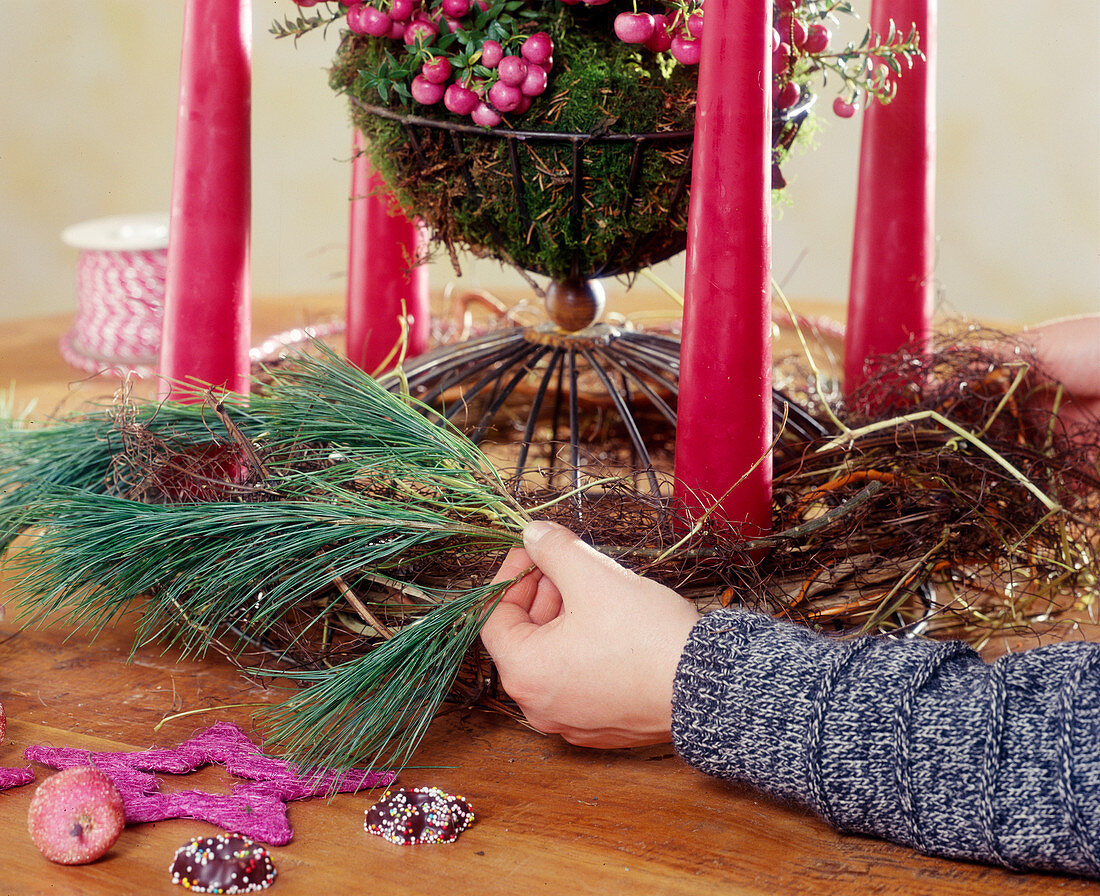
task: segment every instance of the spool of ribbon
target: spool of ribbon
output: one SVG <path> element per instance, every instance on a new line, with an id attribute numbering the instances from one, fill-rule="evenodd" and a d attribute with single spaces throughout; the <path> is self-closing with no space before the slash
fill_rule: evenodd
<path id="1" fill-rule="evenodd" d="M 164 213 L 103 218 L 74 225 L 63 231 L 61 240 L 81 251 L 77 267 L 77 310 L 72 327 L 60 340 L 60 353 L 70 365 L 89 373 L 132 374 L 143 377 L 156 375 L 164 307 L 168 236 L 168 216 Z"/>

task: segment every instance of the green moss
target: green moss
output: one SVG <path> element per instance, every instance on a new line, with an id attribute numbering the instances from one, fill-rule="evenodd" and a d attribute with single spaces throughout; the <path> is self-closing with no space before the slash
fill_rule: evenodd
<path id="1" fill-rule="evenodd" d="M 365 111 L 360 104 L 383 105 L 378 93 L 361 73 L 376 71 L 393 42 L 345 34 L 330 77 L 333 88 L 351 97 L 353 120 L 369 139 L 370 159 L 406 209 L 426 220 L 438 241 L 551 277 L 604 275 L 634 271 L 680 252 L 685 244 L 688 193 L 686 183 L 690 137 L 671 144 L 653 144 L 644 149 L 633 189 L 629 183 L 636 144 L 603 142 L 597 137 L 581 144 L 582 200 L 579 215 L 574 208 L 574 141 L 524 137 L 512 140 L 486 133 L 456 133 L 439 128 L 409 126 Z M 524 115 L 506 123 L 517 130 L 577 134 L 640 134 L 692 130 L 696 71 L 639 51 L 615 38 L 611 24 L 618 7 L 569 7 L 556 2 L 547 5 L 537 27 L 549 31 L 555 43 L 555 63 L 547 90 Z M 441 106 L 408 108 L 391 93 L 386 107 L 396 113 L 429 117 L 442 123 L 470 125 Z M 518 168 L 520 185 L 516 185 L 513 169 Z"/>

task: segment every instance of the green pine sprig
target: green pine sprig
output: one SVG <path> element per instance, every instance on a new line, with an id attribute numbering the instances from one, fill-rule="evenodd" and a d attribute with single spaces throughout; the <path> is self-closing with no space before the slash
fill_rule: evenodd
<path id="1" fill-rule="evenodd" d="M 251 638 L 262 639 L 292 610 L 314 614 L 302 627 L 307 631 L 341 601 L 355 603 L 342 584 L 360 578 L 382 579 L 401 596 L 401 626 L 358 660 L 314 673 L 289 670 L 279 673 L 310 684 L 275 712 L 276 736 L 286 743 L 289 757 L 301 765 L 345 768 L 367 757 L 406 762 L 451 686 L 490 602 L 504 587 L 460 580 L 445 591 L 418 584 L 413 570 L 428 557 L 495 554 L 518 543 L 527 517 L 489 461 L 456 428 L 430 421 L 410 398 L 390 393 L 320 345 L 315 354 L 272 374 L 273 383 L 243 407 L 212 399 L 205 405 L 162 404 L 109 415 L 101 411 L 39 430 L 4 431 L 0 443 L 8 527 L 27 531 L 4 559 L 28 621 L 54 617 L 95 632 L 140 602 L 142 613 L 134 646 L 166 639 L 199 656 L 242 620 Z M 128 467 L 124 435 L 138 428 L 178 447 L 246 439 L 254 463 L 247 482 L 213 502 L 148 504 L 116 492 L 141 472 Z M 65 454 L 81 461 L 66 467 Z M 121 464 L 127 475 L 111 475 Z"/>
<path id="2" fill-rule="evenodd" d="M 46 427 L 33 425 L 24 420 L 6 419 L 0 426 L 0 555 L 22 529 L 36 523 L 37 494 L 56 486 L 80 489 L 98 493 L 108 493 L 117 481 L 126 481 L 131 472 L 124 450 L 123 429 L 136 428 L 190 442 L 207 442 L 218 438 L 219 421 L 207 406 L 174 403 L 140 405 L 126 404 L 104 406 L 71 415 Z M 256 420 L 242 407 L 235 412 L 237 424 L 247 432 L 256 428 Z"/>
<path id="3" fill-rule="evenodd" d="M 406 765 L 424 735 L 435 712 L 451 690 L 466 653 L 480 633 L 482 619 L 506 585 L 476 587 L 457 594 L 439 595 L 439 607 L 365 655 L 335 668 L 301 673 L 286 673 L 283 677 L 309 683 L 309 687 L 268 714 L 274 740 L 304 768 L 325 768 L 350 766 L 356 757 L 370 757 L 370 765 L 400 767 Z"/>

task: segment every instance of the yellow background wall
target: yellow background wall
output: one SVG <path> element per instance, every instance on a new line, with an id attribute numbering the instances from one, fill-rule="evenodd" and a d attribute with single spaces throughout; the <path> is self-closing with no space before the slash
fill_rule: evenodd
<path id="1" fill-rule="evenodd" d="M 1042 0 L 1031 4 L 941 3 L 940 16 L 938 240 L 937 278 L 942 308 L 951 313 L 1024 322 L 1100 308 L 1100 94 L 1097 89 L 1100 6 L 1095 0 Z M 0 0 L 5 32 L 0 71 L 0 319 L 73 310 L 76 251 L 63 245 L 58 236 L 66 225 L 106 215 L 166 210 L 170 193 L 183 0 L 83 0 L 75 4 L 44 4 L 38 0 Z M 309 35 L 296 46 L 267 34 L 270 21 L 294 9 L 290 0 L 254 0 L 254 183 L 253 285 L 257 294 L 340 293 L 345 269 L 350 133 L 343 105 L 326 88 L 325 70 L 336 36 Z M 816 147 L 788 161 L 789 199 L 775 222 L 775 274 L 792 296 L 839 301 L 846 296 L 859 126 L 834 118 L 824 106 Z M 464 284 L 497 287 L 521 282 L 490 262 L 466 266 Z M 682 287 L 682 259 L 661 267 L 661 276 Z M 433 269 L 433 282 L 440 286 L 454 276 L 446 262 Z M 868 0 L 857 0 L 856 7 L 866 17 Z"/>

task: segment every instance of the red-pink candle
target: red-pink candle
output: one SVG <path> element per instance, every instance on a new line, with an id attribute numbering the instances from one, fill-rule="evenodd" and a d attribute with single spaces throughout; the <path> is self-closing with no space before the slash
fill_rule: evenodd
<path id="1" fill-rule="evenodd" d="M 771 0 L 710 0 L 707 5 L 699 74 L 687 246 L 685 295 L 675 467 L 678 494 L 695 514 L 713 509 L 713 516 L 734 526 L 746 537 L 769 531 L 771 512 L 771 402 L 770 287 L 771 60 L 770 56 Z"/>
<path id="2" fill-rule="evenodd" d="M 845 389 L 850 392 L 860 386 L 874 370 L 873 358 L 894 353 L 906 345 L 926 352 L 932 331 L 934 243 L 935 137 L 935 50 L 936 0 L 874 0 L 870 26 L 875 33 L 887 34 L 891 19 L 904 34 L 915 25 L 926 60 L 916 59 L 897 79 L 897 94 L 889 105 L 870 103 L 863 120 L 844 365 Z"/>
<path id="3" fill-rule="evenodd" d="M 425 235 L 422 225 L 403 214 L 378 174 L 372 171 L 358 130 L 355 135 L 349 231 L 349 261 L 346 315 L 347 322 L 346 341 L 349 360 L 370 374 L 393 366 L 397 362 L 403 338 L 407 340 L 403 350 L 408 358 L 427 349 L 430 333 L 430 309 L 427 265 L 423 264 Z"/>
<path id="4" fill-rule="evenodd" d="M 177 387 L 177 382 L 211 385 L 246 394 L 249 387 L 250 300 L 249 255 L 250 212 L 251 0 L 188 0 L 185 11 L 165 293 L 165 308 L 160 359 L 161 394 L 196 398 L 190 390 Z"/>

